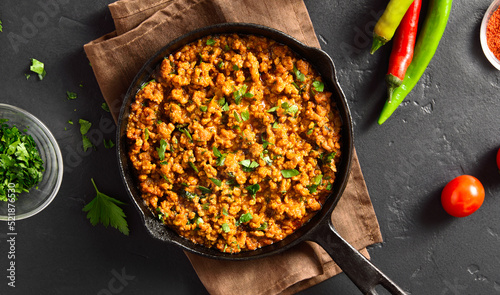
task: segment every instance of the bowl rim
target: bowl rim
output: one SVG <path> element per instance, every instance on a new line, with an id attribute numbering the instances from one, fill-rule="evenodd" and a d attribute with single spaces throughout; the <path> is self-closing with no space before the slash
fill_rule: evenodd
<path id="1" fill-rule="evenodd" d="M 500 70 L 500 61 L 493 53 L 490 49 L 487 43 L 487 39 L 486 34 L 487 26 L 492 15 L 497 9 L 500 9 L 500 0 L 495 0 L 490 4 L 483 17 L 480 28 L 480 41 L 483 52 L 490 63 L 498 70 Z"/>
<path id="2" fill-rule="evenodd" d="M 28 218 L 33 216 L 37 214 L 46 208 L 55 198 L 59 190 L 62 183 L 64 169 L 63 162 L 62 154 L 59 146 L 54 136 L 48 127 L 40 120 L 35 116 L 29 112 L 19 107 L 4 103 L 0 103 L 0 109 L 7 109 L 15 112 L 20 113 L 26 116 L 36 124 L 40 128 L 50 141 L 54 148 L 57 164 L 58 166 L 56 183 L 48 198 L 39 206 L 25 213 L 19 214 L 14 215 L 16 221 Z M 5 221 L 9 220 L 9 216 L 0 215 L 0 221 Z"/>

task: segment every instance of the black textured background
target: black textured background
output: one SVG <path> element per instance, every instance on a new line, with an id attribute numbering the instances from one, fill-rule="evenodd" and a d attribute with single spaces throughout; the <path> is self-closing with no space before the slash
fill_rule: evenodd
<path id="1" fill-rule="evenodd" d="M 368 54 L 373 26 L 388 1 L 371 1 L 305 0 L 322 47 L 333 58 L 353 115 L 356 147 L 369 191 L 381 226 L 384 242 L 369 249 L 373 263 L 411 294 L 500 294 L 500 208 L 499 204 L 500 178 L 495 163 L 496 150 L 500 147 L 499 126 L 500 121 L 499 86 L 500 72 L 491 66 L 483 55 L 479 40 L 480 23 L 490 1 L 455 1 L 449 23 L 436 54 L 420 82 L 392 117 L 380 127 L 375 123 L 385 98 L 384 76 L 391 46 L 385 46 L 372 56 Z M 131 232 L 129 238 L 113 229 L 90 225 L 81 208 L 95 196 L 90 179 L 94 179 L 102 192 L 128 203 L 119 173 L 114 149 L 106 149 L 100 141 L 97 150 L 84 154 L 78 148 L 82 141 L 77 121 L 81 118 L 91 121 L 95 129 L 113 119 L 100 108 L 103 100 L 82 45 L 113 30 L 113 23 L 107 5 L 112 2 L 103 0 L 83 1 L 55 0 L 58 8 L 49 13 L 41 7 L 49 0 L 27 1 L 1 0 L 0 19 L 4 25 L 0 37 L 0 101 L 24 108 L 44 122 L 54 134 L 60 145 L 65 163 L 64 179 L 59 194 L 50 206 L 32 218 L 17 222 L 16 265 L 16 288 L 7 287 L 7 224 L 0 222 L 0 294 L 207 294 L 182 250 L 149 238 L 132 205 L 124 207 Z M 486 199 L 481 209 L 471 216 L 461 219 L 449 217 L 440 206 L 440 193 L 446 182 L 461 174 L 475 175 L 486 188 Z M 347 277 L 342 274 L 304 291 L 300 294 L 360 294 Z M 45 62 L 47 76 L 40 82 L 33 72 L 28 80 L 30 57 Z M 118 272 L 133 277 L 118 290 L 109 290 L 108 284 Z M 77 92 L 78 99 L 66 100 L 66 91 Z M 102 132 L 103 138 L 114 139 L 114 131 Z"/>

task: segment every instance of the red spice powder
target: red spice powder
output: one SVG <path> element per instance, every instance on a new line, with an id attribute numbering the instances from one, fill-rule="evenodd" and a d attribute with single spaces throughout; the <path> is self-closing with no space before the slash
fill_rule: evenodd
<path id="1" fill-rule="evenodd" d="M 500 59 L 500 9 L 497 9 L 491 16 L 488 23 L 487 27 L 486 32 L 487 43 L 489 48 L 499 61 Z"/>

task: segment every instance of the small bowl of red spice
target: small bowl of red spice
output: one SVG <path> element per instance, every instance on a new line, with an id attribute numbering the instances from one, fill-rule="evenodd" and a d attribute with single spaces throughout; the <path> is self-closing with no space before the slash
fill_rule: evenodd
<path id="1" fill-rule="evenodd" d="M 482 21 L 480 32 L 480 39 L 482 48 L 485 55 L 492 65 L 500 71 L 500 8 L 500 0 L 494 0 L 491 4 L 487 10 L 484 17 Z"/>

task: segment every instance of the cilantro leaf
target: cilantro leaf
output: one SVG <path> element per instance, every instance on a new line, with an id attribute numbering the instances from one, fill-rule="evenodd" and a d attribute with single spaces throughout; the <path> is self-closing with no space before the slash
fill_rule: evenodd
<path id="1" fill-rule="evenodd" d="M 221 227 L 222 231 L 226 233 L 228 233 L 230 231 L 230 227 L 227 223 L 223 223 Z"/>
<path id="2" fill-rule="evenodd" d="M 31 63 L 30 70 L 33 72 L 37 73 L 40 80 L 44 80 L 43 79 L 46 75 L 46 71 L 44 68 L 44 63 L 41 62 L 36 59 L 32 58 L 31 59 Z"/>
<path id="3" fill-rule="evenodd" d="M 0 19 L 0 32 L 3 32 L 3 29 L 2 22 Z"/>
<path id="4" fill-rule="evenodd" d="M 69 100 L 73 100 L 77 98 L 77 94 L 74 92 L 67 91 L 66 93 L 67 95 L 67 99 Z"/>
<path id="5" fill-rule="evenodd" d="M 253 217 L 251 213 L 247 212 L 247 213 L 241 215 L 238 221 L 239 221 L 239 224 L 245 223 L 253 219 Z"/>
<path id="6" fill-rule="evenodd" d="M 202 186 L 197 186 L 198 189 L 204 194 L 211 194 L 212 192 L 212 190 L 206 187 Z"/>
<path id="7" fill-rule="evenodd" d="M 107 140 L 105 139 L 103 140 L 104 146 L 107 149 L 113 148 L 115 146 L 114 142 L 111 139 Z"/>
<path id="8" fill-rule="evenodd" d="M 323 82 L 319 81 L 318 82 L 317 80 L 313 82 L 312 85 L 314 89 L 315 90 L 319 92 L 323 92 L 324 90 L 324 86 Z"/>
<path id="9" fill-rule="evenodd" d="M 222 183 L 222 181 L 218 179 L 214 178 L 210 178 L 210 179 L 216 186 L 221 187 Z"/>
<path id="10" fill-rule="evenodd" d="M 125 235 L 129 235 L 129 230 L 127 222 L 125 218 L 126 217 L 122 209 L 117 205 L 123 205 L 124 203 L 106 195 L 100 192 L 97 188 L 93 179 L 91 180 L 96 192 L 96 197 L 83 208 L 83 212 L 87 212 L 87 217 L 94 226 L 98 223 L 103 224 L 106 228 L 110 225 L 118 230 Z"/>
<path id="11" fill-rule="evenodd" d="M 259 163 L 256 162 L 252 160 L 246 159 L 239 162 L 243 167 L 242 168 L 243 171 L 248 172 L 252 172 L 255 168 L 259 167 Z"/>
<path id="12" fill-rule="evenodd" d="M 294 169 L 284 169 L 286 170 L 281 170 L 281 173 L 284 178 L 290 178 L 298 175 L 301 173 L 298 170 Z"/>
<path id="13" fill-rule="evenodd" d="M 244 188 L 250 192 L 252 196 L 255 196 L 258 191 L 259 191 L 260 187 L 260 185 L 258 184 L 254 184 L 246 187 Z"/>
<path id="14" fill-rule="evenodd" d="M 161 162 L 162 161 L 165 159 L 165 153 L 167 146 L 167 142 L 162 138 L 160 141 L 160 147 L 156 148 L 157 154 L 158 152 L 158 156 Z"/>
<path id="15" fill-rule="evenodd" d="M 108 104 L 104 102 L 104 103 L 101 104 L 101 107 L 104 111 L 109 112 L 110 112 L 110 110 Z"/>
<path id="16" fill-rule="evenodd" d="M 320 175 L 316 175 L 312 180 L 312 184 L 307 187 L 309 191 L 311 194 L 316 192 L 317 190 L 317 188 L 321 183 L 323 176 L 324 175 L 318 174 Z"/>
<path id="17" fill-rule="evenodd" d="M 80 132 L 82 136 L 82 139 L 83 149 L 85 153 L 89 148 L 93 148 L 95 147 L 88 137 L 86 135 L 92 124 L 88 121 L 83 119 L 79 119 L 80 128 Z"/>
<path id="18" fill-rule="evenodd" d="M 305 81 L 305 75 L 298 70 L 295 66 L 294 64 L 293 71 L 295 76 L 298 81 L 303 82 Z"/>
<path id="19" fill-rule="evenodd" d="M 245 121 L 249 120 L 250 116 L 250 114 L 248 110 L 246 110 L 242 112 L 241 114 L 241 118 L 244 122 Z"/>
<path id="20" fill-rule="evenodd" d="M 213 39 L 211 38 L 206 41 L 206 45 L 207 45 L 211 46 L 216 44 L 216 41 Z"/>

